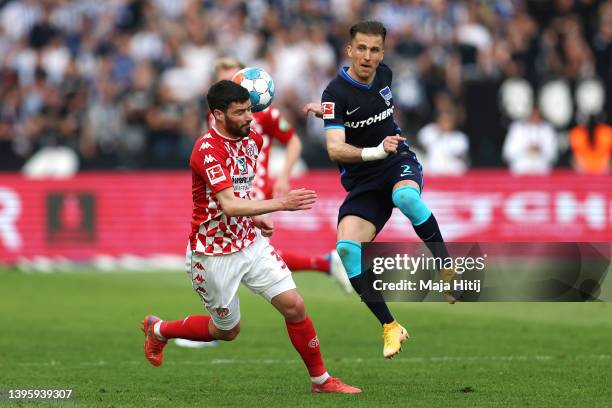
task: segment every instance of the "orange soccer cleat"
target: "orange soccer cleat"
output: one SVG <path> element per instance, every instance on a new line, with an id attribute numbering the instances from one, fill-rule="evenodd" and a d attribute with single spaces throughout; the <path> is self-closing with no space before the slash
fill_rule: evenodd
<path id="1" fill-rule="evenodd" d="M 145 356 L 150 363 L 155 366 L 160 366 L 163 361 L 163 348 L 167 345 L 167 340 L 161 340 L 154 334 L 154 325 L 161 319 L 153 315 L 147 315 L 142 322 L 142 330 L 145 335 L 145 341 L 144 346 Z"/>
<path id="2" fill-rule="evenodd" d="M 362 390 L 344 383 L 338 378 L 330 377 L 322 384 L 318 384 L 312 383 L 312 393 L 333 393 L 352 394 L 361 393 Z"/>

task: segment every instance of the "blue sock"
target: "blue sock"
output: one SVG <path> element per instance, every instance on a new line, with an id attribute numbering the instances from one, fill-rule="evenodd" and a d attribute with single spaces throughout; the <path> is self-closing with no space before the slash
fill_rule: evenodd
<path id="1" fill-rule="evenodd" d="M 361 245 L 355 241 L 347 240 L 340 240 L 337 244 L 337 250 L 340 257 L 347 272 L 351 285 L 362 300 L 379 321 L 382 324 L 392 323 L 394 320 L 380 292 L 375 290 L 372 285 L 372 280 L 368 277 L 372 274 L 361 272 Z"/>

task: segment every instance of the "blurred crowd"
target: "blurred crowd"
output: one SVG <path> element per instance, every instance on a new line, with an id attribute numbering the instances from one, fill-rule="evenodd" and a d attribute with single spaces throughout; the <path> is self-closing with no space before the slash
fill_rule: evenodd
<path id="1" fill-rule="evenodd" d="M 563 164 L 588 172 L 608 172 L 612 143 L 608 113 L 612 65 L 612 0 L 561 0 L 539 1 L 517 0 L 250 0 L 246 1 L 178 0 L 0 0 L 0 169 L 18 169 L 39 152 L 59 147 L 77 156 L 81 169 L 183 168 L 205 120 L 205 92 L 213 80 L 214 60 L 227 55 L 269 71 L 276 83 L 276 104 L 296 127 L 305 146 L 304 157 L 310 166 L 331 165 L 323 153 L 324 140 L 321 120 L 301 116 L 301 107 L 307 102 L 319 100 L 322 90 L 346 61 L 344 52 L 350 25 L 359 19 L 378 19 L 388 28 L 385 61 L 394 71 L 395 114 L 409 140 L 432 173 L 458 174 L 482 163 L 507 166 L 519 173 L 541 173 Z M 486 153 L 470 130 L 480 107 L 466 91 L 466 85 L 486 81 L 499 84 L 510 78 L 522 78 L 527 85 L 522 88 L 530 98 L 510 96 L 509 110 L 501 108 L 500 146 Z M 563 79 L 572 86 L 583 79 L 595 79 L 603 95 L 599 108 L 580 112 L 572 106 L 566 123 L 556 123 L 537 107 L 539 85 L 551 78 Z M 512 114 L 512 107 L 524 104 L 523 114 Z M 578 156 L 583 153 L 595 157 L 596 164 Z M 477 159 L 478 154 L 493 157 L 489 162 Z M 567 161 L 560 160 L 566 151 Z"/>

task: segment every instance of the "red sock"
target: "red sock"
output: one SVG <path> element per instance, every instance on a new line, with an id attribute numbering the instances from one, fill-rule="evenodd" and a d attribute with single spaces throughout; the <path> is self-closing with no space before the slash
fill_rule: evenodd
<path id="1" fill-rule="evenodd" d="M 295 348 L 301 356 L 306 366 L 311 377 L 317 377 L 323 375 L 326 371 L 320 350 L 319 342 L 312 322 L 308 316 L 304 320 L 297 323 L 293 323 L 286 321 L 287 330 L 291 341 Z"/>
<path id="2" fill-rule="evenodd" d="M 207 315 L 191 315 L 182 320 L 163 322 L 160 325 L 159 329 L 161 335 L 166 338 L 181 338 L 196 341 L 204 341 L 206 342 L 214 340 L 210 335 L 208 325 L 211 317 Z"/>
<path id="3" fill-rule="evenodd" d="M 282 251 L 277 251 L 292 272 L 308 270 L 312 270 L 325 273 L 328 273 L 330 268 L 330 261 L 324 256 L 304 256 L 293 253 L 289 253 Z"/>

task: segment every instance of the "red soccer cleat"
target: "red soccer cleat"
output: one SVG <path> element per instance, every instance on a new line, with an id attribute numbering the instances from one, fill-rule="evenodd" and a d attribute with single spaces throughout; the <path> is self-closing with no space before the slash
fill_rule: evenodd
<path id="1" fill-rule="evenodd" d="M 145 335 L 145 341 L 144 346 L 145 356 L 150 363 L 155 366 L 160 366 L 163 361 L 163 348 L 167 345 L 167 340 L 159 340 L 154 332 L 154 325 L 161 319 L 153 315 L 147 315 L 142 322 L 142 330 Z"/>
<path id="2" fill-rule="evenodd" d="M 313 393 L 333 393 L 352 394 L 361 393 L 362 390 L 344 383 L 338 378 L 330 377 L 322 384 L 318 384 L 312 383 L 312 389 L 311 389 Z"/>

